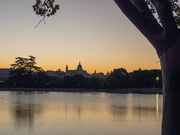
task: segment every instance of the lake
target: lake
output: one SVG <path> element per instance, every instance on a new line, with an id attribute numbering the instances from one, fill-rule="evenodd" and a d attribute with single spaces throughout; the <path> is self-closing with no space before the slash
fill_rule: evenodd
<path id="1" fill-rule="evenodd" d="M 156 95 L 136 94 L 123 94 L 101 93 L 88 93 L 54 92 L 5 92 L 1 91 L 0 94 L 0 134 L 3 135 L 160 135 L 161 131 L 162 110 L 163 99 L 162 95 L 154 94 Z"/>

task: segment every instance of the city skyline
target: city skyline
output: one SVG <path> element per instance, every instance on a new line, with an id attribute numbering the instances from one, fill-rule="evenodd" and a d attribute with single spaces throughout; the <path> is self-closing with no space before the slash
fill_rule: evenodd
<path id="1" fill-rule="evenodd" d="M 43 67 L 39 67 L 42 68 L 45 72 L 49 71 L 52 72 L 50 71 L 54 72 L 58 71 L 62 72 L 60 71 L 67 73 L 69 72 L 67 71 L 74 72 L 75 71 L 75 73 L 72 74 L 78 74 L 80 73 L 76 73 L 77 69 L 78 71 L 79 64 L 81 66 L 82 70 L 83 71 L 84 71 L 89 74 L 96 74 L 97 72 L 97 74 L 101 73 L 99 74 L 103 73 L 104 75 L 111 74 L 109 73 L 113 72 L 114 69 L 118 69 L 123 68 L 124 69 L 129 73 L 134 72 L 132 71 L 145 70 L 162 70 L 160 69 L 142 69 L 141 67 L 137 69 L 135 69 L 129 72 L 123 67 L 120 67 L 112 69 L 106 72 L 98 71 L 95 69 L 94 68 L 94 72 L 91 73 L 86 70 L 83 65 L 84 64 L 81 64 L 80 60 L 78 64 L 76 64 L 76 66 L 77 67 L 73 68 L 67 64 L 65 66 L 64 64 L 64 69 L 60 69 L 60 68 L 53 70 L 44 70 L 44 68 Z M 10 68 L 11 69 L 13 69 L 13 67 L 5 68 L 1 68 L 0 66 L 0 70 L 6 70 L 7 69 L 9 73 Z"/>
<path id="2" fill-rule="evenodd" d="M 55 16 L 46 19 L 46 26 L 42 23 L 36 28 L 34 28 L 41 19 L 41 17 L 36 16 L 31 6 L 35 3 L 35 0 L 21 0 L 17 1 L 9 0 L 0 1 L 1 9 L 0 7 L 2 19 L 0 28 L 2 32 L 0 34 L 1 38 L 0 43 L 1 48 L 0 55 L 0 68 L 10 68 L 10 64 L 14 63 L 15 57 L 27 57 L 30 55 L 37 57 L 37 66 L 43 67 L 44 70 L 55 70 L 60 69 L 65 72 L 65 65 L 69 65 L 71 69 L 75 69 L 79 60 L 83 64 L 83 68 L 87 70 L 89 74 L 94 72 L 94 71 L 106 73 L 114 69 L 123 67 L 129 72 L 139 69 L 160 69 L 160 64 L 156 52 L 152 46 L 121 12 L 113 0 L 75 0 L 77 1 L 69 0 L 56 0 L 55 2 L 60 5 L 60 9 Z M 7 5 L 9 6 L 2 6 Z"/>

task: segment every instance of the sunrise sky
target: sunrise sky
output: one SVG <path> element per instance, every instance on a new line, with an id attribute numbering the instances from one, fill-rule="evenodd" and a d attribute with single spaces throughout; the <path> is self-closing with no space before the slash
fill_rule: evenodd
<path id="1" fill-rule="evenodd" d="M 108 71 L 112 71 L 113 69 L 123 67 L 129 72 L 139 69 L 160 69 L 160 63 L 157 63 L 159 60 L 154 49 L 146 39 L 131 23 L 121 12 L 114 2 L 113 0 L 56 0 L 55 2 L 60 5 L 60 9 L 55 16 L 46 19 L 46 26 L 42 22 L 36 29 L 35 27 L 41 19 L 33 11 L 32 6 L 36 0 L 0 0 L 0 13 L 1 19 L 0 24 L 0 68 L 9 68 L 10 64 L 14 63 L 15 57 L 27 57 L 30 55 L 37 57 L 37 66 L 41 67 L 45 70 L 54 70 L 61 69 L 63 72 L 67 63 L 70 69 L 75 69 L 80 61 L 84 69 L 89 73 L 93 73 L 94 71 L 107 73 Z"/>

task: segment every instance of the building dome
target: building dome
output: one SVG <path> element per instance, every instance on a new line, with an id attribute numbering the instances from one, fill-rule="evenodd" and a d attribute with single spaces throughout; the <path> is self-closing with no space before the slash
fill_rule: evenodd
<path id="1" fill-rule="evenodd" d="M 80 62 L 79 63 L 78 67 L 77 65 L 77 70 L 82 70 L 82 66 Z"/>

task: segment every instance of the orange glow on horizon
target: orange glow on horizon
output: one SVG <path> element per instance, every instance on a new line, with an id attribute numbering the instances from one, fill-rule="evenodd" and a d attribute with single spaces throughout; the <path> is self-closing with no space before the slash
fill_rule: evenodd
<path id="1" fill-rule="evenodd" d="M 1 48 L 0 57 L 0 68 L 10 68 L 10 64 L 14 63 L 16 57 L 24 57 L 26 58 L 31 55 L 36 57 L 37 66 L 41 67 L 45 70 L 56 70 L 60 69 L 65 72 L 65 67 L 68 63 L 70 69 L 75 70 L 79 62 L 80 61 L 84 70 L 91 74 L 96 70 L 98 74 L 100 72 L 106 73 L 118 68 L 125 68 L 128 72 L 132 72 L 133 70 L 144 69 L 160 69 L 160 64 L 156 62 L 159 61 L 155 50 L 147 40 L 118 9 L 114 1 L 109 1 L 103 2 L 103 0 L 97 1 L 89 1 L 90 5 L 78 0 L 76 2 L 72 1 L 61 1 L 62 7 L 60 11 L 55 16 L 46 19 L 46 25 L 41 24 L 35 30 L 34 26 L 39 22 L 40 18 L 36 16 L 32 10 L 33 1 L 22 1 L 21 6 L 16 2 L 12 0 L 10 5 L 8 1 L 0 1 L 1 5 L 9 5 L 7 10 L 6 6 L 0 9 L 3 14 L 1 24 L 1 31 L 3 31 L 0 35 L 1 39 L 0 44 Z M 16 21 L 12 24 L 12 19 Z M 14 6 L 18 9 L 13 10 Z M 74 4 L 79 2 L 81 4 Z"/>

